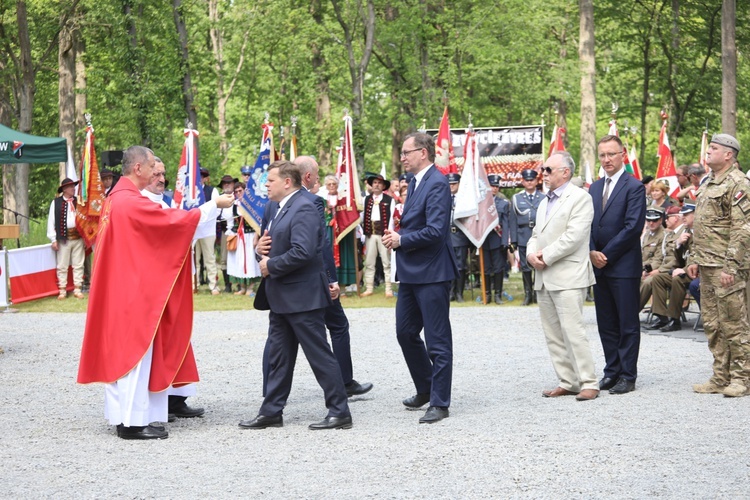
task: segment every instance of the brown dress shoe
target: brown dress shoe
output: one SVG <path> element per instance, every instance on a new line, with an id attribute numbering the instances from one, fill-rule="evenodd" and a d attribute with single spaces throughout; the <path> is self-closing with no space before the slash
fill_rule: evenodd
<path id="1" fill-rule="evenodd" d="M 583 389 L 576 397 L 576 401 L 584 401 L 593 400 L 597 398 L 599 394 L 600 390 L 590 389 Z"/>
<path id="2" fill-rule="evenodd" d="M 552 397 L 550 398 L 556 397 L 574 395 L 578 394 L 578 393 L 567 390 L 561 387 L 557 387 L 551 390 L 546 390 L 542 392 L 543 397 Z"/>

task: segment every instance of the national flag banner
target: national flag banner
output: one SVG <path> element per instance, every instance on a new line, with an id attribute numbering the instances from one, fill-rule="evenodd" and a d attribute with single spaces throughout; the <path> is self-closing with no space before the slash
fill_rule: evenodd
<path id="1" fill-rule="evenodd" d="M 616 119 L 612 119 L 609 123 L 609 128 L 608 135 L 616 136 L 619 137 L 619 131 L 617 127 Z"/>
<path id="2" fill-rule="evenodd" d="M 66 175 L 66 177 L 74 181 L 78 181 L 79 179 L 75 163 L 70 146 L 68 146 L 67 149 Z M 80 183 L 75 188 L 75 196 L 80 196 Z"/>
<path id="3" fill-rule="evenodd" d="M 352 118 L 347 113 L 344 117 L 344 139 L 336 175 L 339 180 L 339 196 L 335 213 L 335 243 L 340 243 L 342 239 L 359 225 L 360 217 L 359 213 L 362 209 L 362 199 L 358 172 L 356 163 L 354 158 L 352 124 Z"/>
<path id="4" fill-rule="evenodd" d="M 627 172 L 633 176 L 634 172 L 631 161 L 628 154 L 628 147 L 627 143 L 623 143 L 623 165 L 626 171 Z"/>
<path id="5" fill-rule="evenodd" d="M 681 189 L 678 180 L 669 142 L 667 131 L 667 124 L 666 115 L 662 113 L 664 119 L 662 127 L 660 131 L 657 155 L 659 160 L 655 177 L 657 181 L 666 181 L 669 187 L 669 195 L 674 197 Z"/>
<path id="6" fill-rule="evenodd" d="M 463 231 L 474 246 L 480 247 L 488 235 L 497 225 L 499 220 L 492 191 L 490 187 L 486 171 L 481 163 L 477 139 L 474 131 L 468 131 L 465 152 L 463 173 L 459 184 L 454 211 L 454 224 Z"/>
<path id="7" fill-rule="evenodd" d="M 590 187 L 593 183 L 592 169 L 587 160 L 584 164 L 584 183 L 586 188 Z"/>
<path id="8" fill-rule="evenodd" d="M 80 195 L 77 200 L 76 217 L 76 227 L 87 247 L 91 248 L 95 242 L 98 231 L 100 213 L 105 197 L 104 188 L 101 180 L 95 148 L 95 139 L 93 126 L 89 124 L 86 129 L 85 143 L 81 157 L 80 181 Z"/>
<path id="9" fill-rule="evenodd" d="M 296 134 L 292 131 L 292 136 L 290 141 L 289 152 L 289 161 L 293 162 L 296 158 L 298 156 L 297 149 L 297 139 Z"/>
<path id="10" fill-rule="evenodd" d="M 700 153 L 699 162 L 704 168 L 706 168 L 708 141 L 708 131 L 704 129 L 702 133 Z"/>
<path id="11" fill-rule="evenodd" d="M 261 225 L 264 212 L 268 199 L 268 194 L 266 186 L 267 172 L 268 166 L 276 160 L 275 152 L 273 142 L 273 124 L 265 122 L 262 126 L 262 136 L 259 154 L 253 167 L 246 188 L 238 206 L 238 211 L 253 229 L 256 233 L 260 232 Z"/>
<path id="12" fill-rule="evenodd" d="M 59 294 L 58 288 L 56 264 L 56 252 L 52 250 L 51 244 L 34 246 L 8 250 L 8 272 L 12 302 L 16 304 Z M 69 267 L 67 290 L 73 290 L 72 271 Z"/>
<path id="13" fill-rule="evenodd" d="M 643 176 L 640 167 L 635 143 L 630 150 L 630 152 L 628 156 L 630 160 L 631 166 L 633 170 L 633 175 L 637 180 L 642 180 Z"/>
<path id="14" fill-rule="evenodd" d="M 561 151 L 566 151 L 564 144 L 564 137 L 566 134 L 566 129 L 555 124 L 554 125 L 547 157 L 551 156 L 554 152 Z"/>
<path id="15" fill-rule="evenodd" d="M 449 115 L 447 104 L 444 109 L 444 113 L 441 120 L 435 145 L 435 159 L 434 164 L 442 174 L 454 173 L 458 173 L 458 167 L 455 156 L 449 122 Z"/>
<path id="16" fill-rule="evenodd" d="M 202 186 L 196 139 L 199 135 L 198 131 L 187 127 L 184 131 L 185 139 L 181 155 L 180 164 L 177 174 L 173 200 L 176 207 L 182 208 L 187 210 L 198 207 L 206 201 Z"/>

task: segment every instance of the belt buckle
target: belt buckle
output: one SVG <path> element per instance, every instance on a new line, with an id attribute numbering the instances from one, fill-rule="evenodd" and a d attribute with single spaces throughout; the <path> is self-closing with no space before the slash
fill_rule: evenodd
<path id="1" fill-rule="evenodd" d="M 529 222 L 528 226 L 533 229 L 535 226 L 535 221 L 529 221 Z"/>

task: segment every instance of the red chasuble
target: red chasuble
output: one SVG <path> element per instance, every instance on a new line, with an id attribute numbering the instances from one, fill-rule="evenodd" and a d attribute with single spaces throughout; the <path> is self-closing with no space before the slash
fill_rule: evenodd
<path id="1" fill-rule="evenodd" d="M 153 392 L 165 391 L 171 384 L 177 386 L 198 381 L 198 373 L 190 341 L 193 323 L 193 305 L 190 256 L 191 243 L 200 218 L 199 210 L 164 209 L 141 194 L 130 179 L 122 177 L 102 206 L 99 234 L 96 243 L 87 317 L 78 376 L 78 383 L 113 383 L 131 371 L 141 360 L 153 342 L 153 357 L 150 375 L 149 390 Z"/>

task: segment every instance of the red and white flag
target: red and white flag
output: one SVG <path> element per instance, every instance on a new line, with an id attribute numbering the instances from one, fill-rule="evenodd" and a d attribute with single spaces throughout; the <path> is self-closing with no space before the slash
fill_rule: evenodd
<path id="1" fill-rule="evenodd" d="M 452 144 L 452 138 L 450 130 L 448 108 L 446 104 L 439 128 L 437 140 L 435 146 L 435 159 L 434 164 L 443 175 L 450 173 L 457 173 L 458 171 Z"/>
<path id="2" fill-rule="evenodd" d="M 564 137 L 566 133 L 566 129 L 555 124 L 553 130 L 550 142 L 550 145 L 547 157 L 549 158 L 554 152 L 561 151 L 566 151 L 564 144 Z"/>
<path id="3" fill-rule="evenodd" d="M 49 244 L 23 248 L 8 250 L 8 274 L 10 281 L 11 298 L 13 303 L 19 303 L 59 294 L 56 270 L 56 254 Z M 69 267 L 67 291 L 73 289 L 71 269 Z"/>
<path id="4" fill-rule="evenodd" d="M 631 166 L 633 171 L 632 173 L 635 178 L 641 181 L 643 177 L 640 167 L 635 143 L 630 150 L 629 156 Z"/>
<path id="5" fill-rule="evenodd" d="M 707 149 L 708 145 L 708 141 L 707 137 L 708 131 L 704 130 L 702 134 L 700 154 L 700 158 L 699 163 L 706 169 Z"/>
<path id="6" fill-rule="evenodd" d="M 659 159 L 656 175 L 656 180 L 667 181 L 670 190 L 669 195 L 674 196 L 681 190 L 678 180 L 669 142 L 667 131 L 667 124 L 666 115 L 663 114 L 664 121 L 659 136 L 659 140 L 657 156 Z"/>
<path id="7" fill-rule="evenodd" d="M 205 202 L 202 186 L 197 147 L 195 139 L 199 136 L 199 131 L 189 128 L 184 130 L 185 141 L 182 150 L 173 199 L 176 207 L 190 209 L 198 206 Z"/>
<path id="8" fill-rule="evenodd" d="M 482 164 L 474 131 L 468 131 L 467 136 L 464 167 L 455 200 L 454 217 L 454 224 L 463 231 L 474 246 L 480 247 L 488 235 L 498 224 L 499 220 L 492 191 L 490 187 L 486 171 Z"/>
<path id="9" fill-rule="evenodd" d="M 585 180 L 585 186 L 586 188 L 590 187 L 593 183 L 592 170 L 590 165 L 587 160 L 584 165 L 585 174 L 584 172 Z"/>
<path id="10" fill-rule="evenodd" d="M 359 213 L 362 208 L 360 185 L 356 163 L 354 158 L 352 126 L 352 119 L 347 113 L 343 119 L 345 124 L 343 145 L 340 153 L 336 175 L 339 180 L 339 196 L 335 213 L 335 242 L 339 244 L 344 237 L 358 226 L 360 219 Z"/>

